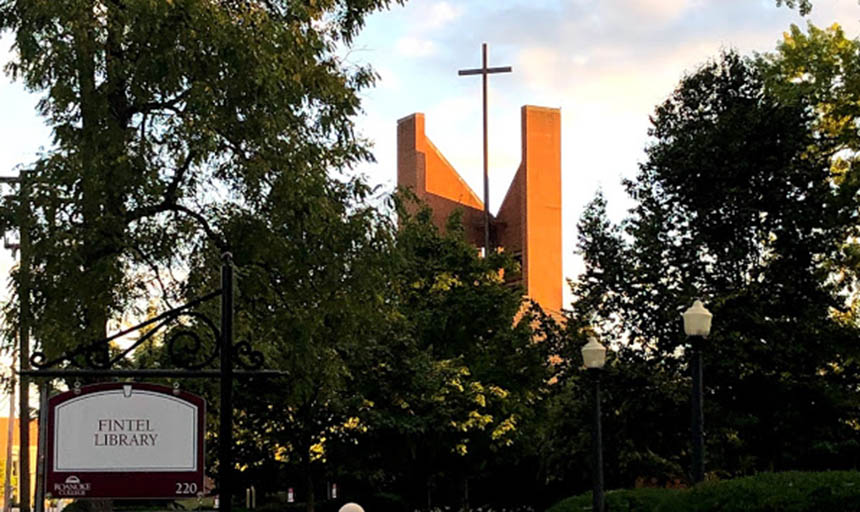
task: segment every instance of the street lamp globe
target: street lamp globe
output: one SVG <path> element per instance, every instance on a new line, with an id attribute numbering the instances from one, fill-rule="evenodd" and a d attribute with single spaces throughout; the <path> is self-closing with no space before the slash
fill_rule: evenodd
<path id="1" fill-rule="evenodd" d="M 606 356 L 606 349 L 594 336 L 590 337 L 588 342 L 581 350 L 582 355 L 585 367 L 589 369 L 601 369 L 604 367 Z"/>
<path id="2" fill-rule="evenodd" d="M 682 315 L 684 324 L 684 331 L 687 336 L 697 336 L 706 337 L 710 334 L 712 314 L 705 308 L 700 300 L 695 300 L 692 306 L 685 311 Z"/>

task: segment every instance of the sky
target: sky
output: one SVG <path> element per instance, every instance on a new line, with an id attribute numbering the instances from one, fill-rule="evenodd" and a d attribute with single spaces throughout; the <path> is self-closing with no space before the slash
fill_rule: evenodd
<path id="1" fill-rule="evenodd" d="M 396 120 L 415 112 L 425 113 L 427 135 L 475 191 L 482 191 L 482 136 L 480 76 L 459 77 L 456 70 L 481 66 L 481 43 L 489 44 L 489 66 L 511 66 L 514 73 L 489 76 L 489 138 L 490 210 L 495 214 L 520 162 L 520 107 L 526 104 L 561 108 L 562 119 L 563 276 L 574 279 L 584 268 L 575 252 L 577 219 L 599 188 L 607 195 L 610 216 L 618 222 L 632 205 L 621 185 L 622 178 L 635 176 L 648 141 L 649 114 L 670 95 L 681 78 L 725 49 L 734 49 L 744 54 L 773 51 L 791 24 L 828 26 L 837 21 L 852 39 L 860 34 L 860 7 L 857 0 L 813 0 L 813 12 L 807 17 L 768 0 L 411 0 L 406 5 L 372 15 L 346 60 L 373 64 L 381 78 L 375 89 L 365 93 L 365 114 L 358 125 L 374 140 L 377 163 L 361 168 L 373 182 L 391 190 L 396 184 Z"/>
<path id="2" fill-rule="evenodd" d="M 482 42 L 489 45 L 489 66 L 511 66 L 514 73 L 491 75 L 489 96 L 490 208 L 495 213 L 520 162 L 520 107 L 526 104 L 561 108 L 562 116 L 563 248 L 565 278 L 575 278 L 583 268 L 575 252 L 577 218 L 598 189 L 602 189 L 609 202 L 610 214 L 617 222 L 631 205 L 619 183 L 625 177 L 634 177 L 648 140 L 649 113 L 670 94 L 682 76 L 728 48 L 744 53 L 773 51 L 790 24 L 842 25 L 849 37 L 860 35 L 860 7 L 857 0 L 815 0 L 812 14 L 804 19 L 794 10 L 776 7 L 774 0 L 412 0 L 370 16 L 362 33 L 343 57 L 346 65 L 372 65 L 380 76 L 376 88 L 362 92 L 365 113 L 356 122 L 361 133 L 374 142 L 376 162 L 357 169 L 385 191 L 396 186 L 396 121 L 415 112 L 424 112 L 428 136 L 476 192 L 482 190 L 481 111 L 481 77 L 458 77 L 457 69 L 480 67 Z M 32 161 L 42 148 L 50 146 L 51 134 L 34 110 L 39 98 L 5 76 L 0 78 L 0 175 L 15 175 L 18 167 Z M 6 276 L 13 258 L 9 252 L 0 248 L 0 275 Z M 11 38 L 0 37 L 0 64 L 9 61 Z"/>

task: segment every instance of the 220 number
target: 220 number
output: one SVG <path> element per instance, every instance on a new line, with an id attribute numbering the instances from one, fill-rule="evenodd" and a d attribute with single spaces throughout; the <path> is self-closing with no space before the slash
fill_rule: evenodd
<path id="1" fill-rule="evenodd" d="M 198 487 L 196 483 L 182 483 L 176 482 L 176 494 L 179 495 L 195 494 Z"/>

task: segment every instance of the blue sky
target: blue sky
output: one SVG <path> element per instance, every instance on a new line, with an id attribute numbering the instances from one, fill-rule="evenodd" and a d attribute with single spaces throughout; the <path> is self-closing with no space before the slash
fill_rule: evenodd
<path id="1" fill-rule="evenodd" d="M 582 268 L 575 254 L 576 223 L 584 205 L 601 186 L 609 200 L 612 216 L 619 220 L 629 205 L 619 184 L 623 177 L 634 176 L 647 141 L 648 116 L 659 102 L 667 98 L 683 74 L 729 47 L 744 53 L 773 50 L 791 23 L 807 23 L 794 11 L 774 6 L 774 0 L 411 0 L 406 5 L 372 15 L 353 48 L 343 54 L 347 64 L 371 64 L 382 76 L 375 89 L 364 92 L 365 113 L 357 122 L 362 133 L 374 141 L 377 163 L 360 167 L 372 182 L 392 190 L 396 180 L 396 120 L 415 112 L 425 112 L 427 133 L 474 190 L 481 190 L 481 105 L 479 77 L 459 77 L 456 70 L 480 66 L 482 41 L 490 45 L 490 66 L 512 65 L 514 73 L 493 76 L 490 81 L 490 140 L 491 210 L 497 209 L 520 161 L 519 108 L 525 104 L 558 107 L 562 109 L 564 276 L 574 278 Z M 34 111 L 38 99 L 3 75 L 0 88 L 0 174 L 14 174 L 16 166 L 33 160 L 41 147 L 50 145 L 50 133 Z M 860 34 L 860 7 L 855 0 L 815 0 L 810 20 L 821 27 L 839 22 L 851 38 Z M 0 62 L 8 62 L 10 37 L 0 39 Z M 0 273 L 6 275 L 11 259 L 8 251 L 0 251 Z"/>

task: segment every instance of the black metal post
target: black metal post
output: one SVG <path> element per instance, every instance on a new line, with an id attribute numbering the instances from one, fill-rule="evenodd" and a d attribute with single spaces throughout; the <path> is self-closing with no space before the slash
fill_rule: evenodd
<path id="1" fill-rule="evenodd" d="M 487 80 L 488 76 L 486 72 L 487 68 L 487 44 L 483 42 L 482 49 L 482 68 L 484 71 L 482 78 L 483 104 L 483 168 L 484 208 L 484 238 L 485 256 L 489 257 L 491 251 L 490 238 L 489 205 L 488 163 L 488 129 L 487 96 Z"/>
<path id="2" fill-rule="evenodd" d="M 701 337 L 693 336 L 691 340 L 692 351 L 691 356 L 692 388 L 692 395 L 691 399 L 692 407 L 691 435 L 692 439 L 692 476 L 695 483 L 703 482 L 704 478 L 704 425 L 703 402 L 703 380 L 701 342 Z"/>
<path id="3" fill-rule="evenodd" d="M 593 375 L 594 386 L 593 391 L 594 413 L 592 434 L 593 454 L 593 512 L 604 512 L 605 507 L 604 500 L 604 485 L 603 468 L 601 414 L 600 404 L 601 400 L 600 395 L 600 369 L 593 369 L 589 372 Z"/>
<path id="4" fill-rule="evenodd" d="M 19 339 L 20 371 L 25 371 L 29 369 L 30 347 L 30 245 L 30 171 L 22 171 L 19 180 L 20 222 L 19 226 L 20 234 L 19 246 L 20 250 L 19 271 L 20 330 Z M 30 380 L 23 373 L 19 379 L 20 388 L 19 395 L 19 503 L 20 512 L 30 512 L 30 442 L 30 417 L 29 396 Z"/>
<path id="5" fill-rule="evenodd" d="M 42 382 L 39 386 L 40 395 L 38 421 L 39 434 L 38 438 L 36 476 L 35 494 L 33 508 L 34 512 L 45 512 L 45 483 L 47 438 L 45 434 L 47 431 L 47 420 L 48 408 L 49 386 L 49 382 Z"/>
<path id="6" fill-rule="evenodd" d="M 221 398 L 220 403 L 219 440 L 220 492 L 220 509 L 225 512 L 232 512 L 232 468 L 233 464 L 232 455 L 232 427 L 233 419 L 232 396 L 233 372 L 232 361 L 233 339 L 233 265 L 231 253 L 224 253 L 222 262 L 221 285 L 222 290 L 221 303 L 220 369 L 221 376 L 220 383 Z"/>

